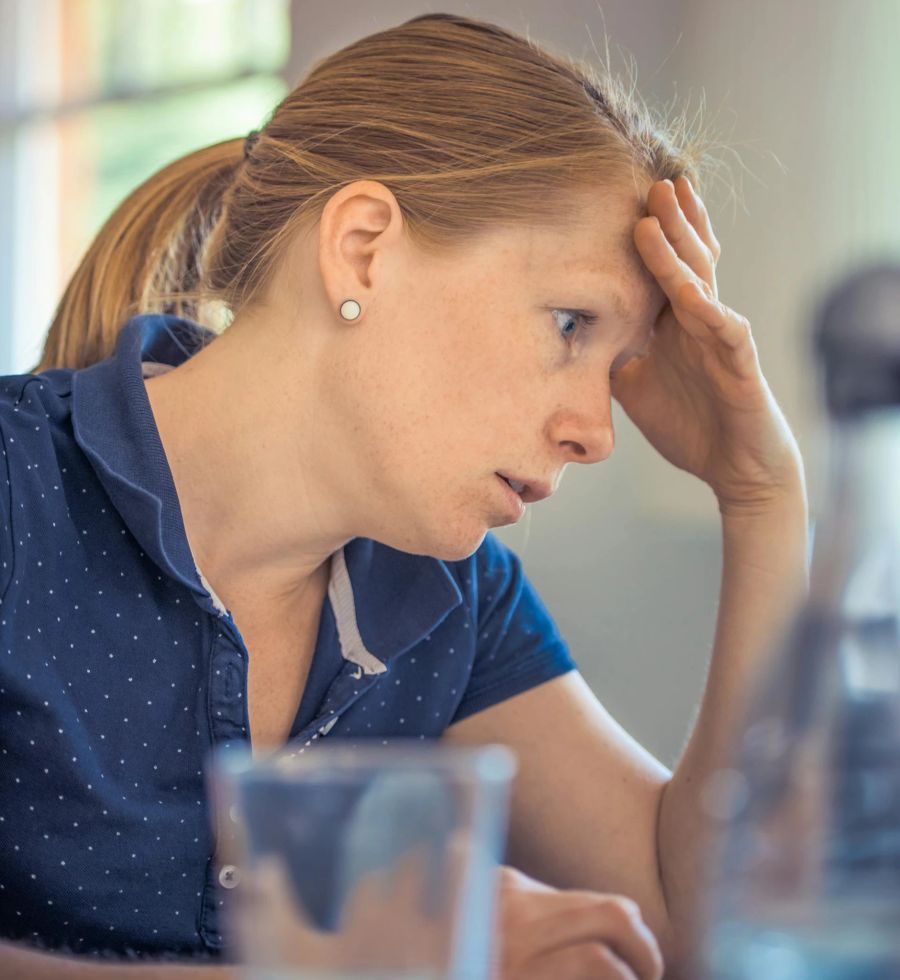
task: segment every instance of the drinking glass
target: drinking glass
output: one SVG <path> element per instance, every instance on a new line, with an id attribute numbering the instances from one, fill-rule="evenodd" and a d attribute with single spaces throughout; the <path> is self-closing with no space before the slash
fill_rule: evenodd
<path id="1" fill-rule="evenodd" d="M 513 752 L 499 744 L 467 749 L 411 740 L 383 747 L 369 742 L 322 744 L 301 753 L 283 750 L 264 757 L 252 757 L 245 744 L 230 743 L 214 752 L 210 769 L 216 821 L 216 872 L 223 891 L 222 914 L 226 943 L 250 980 L 490 980 L 495 936 L 496 867 L 502 859 L 506 836 L 510 782 L 517 768 Z"/>

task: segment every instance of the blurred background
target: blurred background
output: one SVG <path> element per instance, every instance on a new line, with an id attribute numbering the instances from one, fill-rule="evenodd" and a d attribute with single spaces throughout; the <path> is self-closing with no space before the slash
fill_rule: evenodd
<path id="1" fill-rule="evenodd" d="M 257 128 L 313 62 L 357 38 L 422 13 L 444 11 L 489 19 L 578 58 L 604 57 L 607 37 L 612 68 L 633 75 L 645 100 L 674 116 L 683 111 L 720 136 L 722 168 L 708 182 L 706 199 L 723 252 L 717 272 L 720 298 L 750 319 L 765 374 L 801 445 L 806 461 L 813 520 L 822 497 L 825 449 L 816 373 L 808 342 L 810 322 L 821 293 L 833 279 L 867 262 L 900 257 L 900 202 L 895 163 L 900 154 L 900 0 L 556 0 L 440 0 L 0 0 L 0 375 L 31 369 L 64 285 L 99 226 L 128 192 L 161 166 L 192 149 Z M 497 535 L 518 552 L 592 688 L 622 724 L 669 766 L 677 759 L 699 701 L 712 642 L 721 565 L 718 514 L 712 492 L 658 458 L 616 408 L 617 451 L 600 467 L 568 467 L 561 492 Z"/>

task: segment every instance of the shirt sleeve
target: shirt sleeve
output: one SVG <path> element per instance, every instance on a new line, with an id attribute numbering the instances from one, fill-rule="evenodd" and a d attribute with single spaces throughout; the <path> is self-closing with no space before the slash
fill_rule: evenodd
<path id="1" fill-rule="evenodd" d="M 456 721 L 560 675 L 577 668 L 566 643 L 551 615 L 524 571 L 520 558 L 489 531 L 473 558 L 475 564 L 474 587 L 477 596 L 473 606 L 477 614 L 476 652 L 468 685 L 452 721 Z"/>

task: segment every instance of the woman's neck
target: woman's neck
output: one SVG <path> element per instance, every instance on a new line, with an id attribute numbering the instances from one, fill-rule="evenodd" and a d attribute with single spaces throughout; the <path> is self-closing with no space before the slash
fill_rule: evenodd
<path id="1" fill-rule="evenodd" d="M 316 390 L 285 368 L 284 357 L 270 357 L 266 330 L 249 323 L 241 334 L 234 325 L 212 343 L 173 370 L 145 380 L 146 391 L 174 481 L 187 536 L 197 566 L 227 607 L 229 601 L 269 608 L 295 605 L 308 589 L 317 589 L 325 560 L 354 535 L 343 532 L 338 497 L 317 481 L 314 405 L 298 403 L 303 393 Z M 282 380 L 288 373 L 292 379 L 289 385 Z"/>

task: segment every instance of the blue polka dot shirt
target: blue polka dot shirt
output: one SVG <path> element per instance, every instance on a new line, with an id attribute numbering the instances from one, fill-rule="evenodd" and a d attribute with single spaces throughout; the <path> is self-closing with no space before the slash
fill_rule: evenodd
<path id="1" fill-rule="evenodd" d="M 47 948 L 94 955 L 223 957 L 221 901 L 205 767 L 211 749 L 225 742 L 248 740 L 247 685 L 248 650 L 234 622 L 193 561 L 172 479 L 142 379 L 181 363 L 213 336 L 189 320 L 156 314 L 132 317 L 121 330 L 114 357 L 82 370 L 57 369 L 0 379 L 0 935 Z M 309 677 L 288 741 L 296 750 L 311 751 L 324 739 L 436 739 L 453 722 L 575 668 L 566 644 L 512 551 L 490 533 L 468 559 L 452 562 L 406 554 L 369 539 L 355 538 L 334 555 Z"/>

